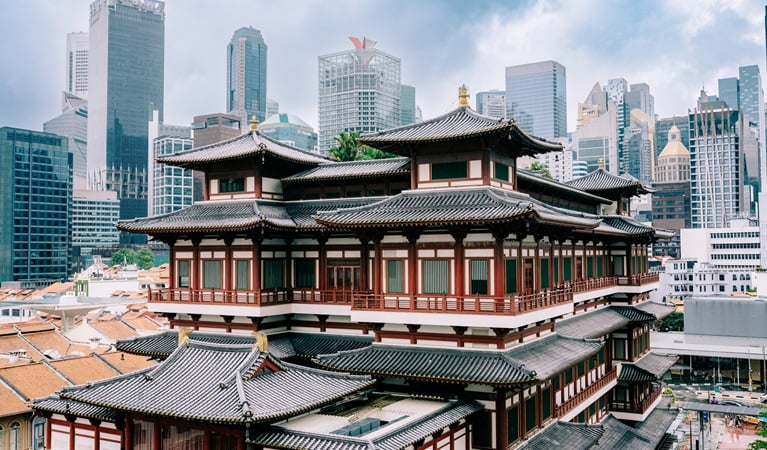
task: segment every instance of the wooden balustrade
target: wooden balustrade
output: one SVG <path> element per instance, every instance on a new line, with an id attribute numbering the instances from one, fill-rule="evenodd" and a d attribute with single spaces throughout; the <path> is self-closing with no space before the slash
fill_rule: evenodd
<path id="1" fill-rule="evenodd" d="M 610 410 L 612 411 L 634 413 L 642 414 L 647 411 L 652 403 L 657 400 L 662 393 L 662 386 L 659 384 L 654 387 L 653 391 L 640 402 L 625 402 L 610 400 Z"/>
<path id="2" fill-rule="evenodd" d="M 561 417 L 573 409 L 578 405 L 612 382 L 617 380 L 617 369 L 615 368 L 602 377 L 597 380 L 563 403 L 555 407 L 555 417 Z"/>

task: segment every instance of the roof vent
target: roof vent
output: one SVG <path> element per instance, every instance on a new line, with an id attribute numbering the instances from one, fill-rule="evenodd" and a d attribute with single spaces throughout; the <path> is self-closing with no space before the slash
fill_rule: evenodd
<path id="1" fill-rule="evenodd" d="M 43 353 L 47 358 L 52 359 L 60 359 L 61 355 L 59 351 L 52 349 L 48 349 L 43 352 Z"/>

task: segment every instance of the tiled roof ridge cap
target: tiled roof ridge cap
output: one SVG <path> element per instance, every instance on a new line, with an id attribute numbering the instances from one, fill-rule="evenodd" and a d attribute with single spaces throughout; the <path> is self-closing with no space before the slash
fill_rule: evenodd
<path id="1" fill-rule="evenodd" d="M 360 139 L 377 137 L 396 131 L 398 132 L 422 126 L 428 126 L 429 124 L 438 122 L 453 115 L 463 114 L 476 119 L 485 119 L 488 123 L 488 127 L 494 123 L 498 125 L 516 125 L 516 122 L 512 119 L 508 119 L 502 118 L 498 119 L 479 114 L 467 106 L 460 106 L 457 108 L 449 111 L 433 118 L 419 122 L 417 122 L 374 132 L 360 135 Z"/>
<path id="2" fill-rule="evenodd" d="M 335 378 L 339 378 L 347 380 L 366 381 L 371 381 L 372 379 L 371 375 L 353 374 L 347 372 L 333 371 L 299 365 L 294 363 L 282 362 L 282 365 L 286 367 L 289 370 L 303 371 L 303 372 Z"/>
<path id="3" fill-rule="evenodd" d="M 314 153 L 295 146 L 290 145 L 282 142 L 257 130 L 250 130 L 248 134 L 252 135 L 253 141 L 259 145 L 257 147 L 260 152 L 269 152 L 275 154 L 277 154 L 262 142 L 258 142 L 257 138 L 264 140 L 278 147 L 283 147 L 309 155 L 323 160 L 332 161 L 328 158 L 324 157 L 319 154 Z M 322 164 L 322 162 L 314 162 L 318 164 Z"/>

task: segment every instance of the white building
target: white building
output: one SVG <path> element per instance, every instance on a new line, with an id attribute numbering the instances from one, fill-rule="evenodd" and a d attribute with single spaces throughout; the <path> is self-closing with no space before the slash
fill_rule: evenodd
<path id="1" fill-rule="evenodd" d="M 91 255 L 94 249 L 102 248 L 115 249 L 119 244 L 119 231 L 114 227 L 119 218 L 120 207 L 116 192 L 112 191 L 100 191 L 74 190 L 71 215 L 72 221 L 72 230 L 71 245 L 79 248 L 80 254 L 84 256 Z"/>
<path id="2" fill-rule="evenodd" d="M 507 114 L 507 99 L 506 92 L 501 90 L 490 90 L 476 93 L 476 111 L 481 114 L 491 117 L 498 118 L 505 118 Z"/>
<path id="3" fill-rule="evenodd" d="M 87 100 L 88 92 L 88 65 L 89 43 L 89 34 L 86 32 L 67 33 L 66 50 L 66 72 L 65 76 L 66 82 L 65 87 L 65 91 Z"/>
<path id="4" fill-rule="evenodd" d="M 694 259 L 699 262 L 708 263 L 718 266 L 732 266 L 756 268 L 760 266 L 761 248 L 759 227 L 750 223 L 746 218 L 731 221 L 731 226 L 726 228 L 694 228 L 681 230 L 681 258 L 686 259 Z"/>
<path id="5" fill-rule="evenodd" d="M 156 109 L 153 113 L 153 119 L 149 123 L 149 156 L 148 160 L 149 176 L 149 207 L 150 215 L 159 215 L 176 211 L 193 203 L 193 170 L 170 166 L 154 162 L 157 158 L 193 149 L 194 142 L 192 138 L 191 127 L 164 124 L 159 121 Z"/>

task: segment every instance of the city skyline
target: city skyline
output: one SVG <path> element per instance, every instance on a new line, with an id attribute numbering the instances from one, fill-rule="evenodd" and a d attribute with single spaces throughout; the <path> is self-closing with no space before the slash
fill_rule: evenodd
<path id="1" fill-rule="evenodd" d="M 436 117 L 457 106 L 456 88 L 465 82 L 470 94 L 491 89 L 504 89 L 504 67 L 552 59 L 564 64 L 568 74 L 568 131 L 575 130 L 575 108 L 595 83 L 622 76 L 634 83 L 648 83 L 655 97 L 658 117 L 683 114 L 694 107 L 700 88 L 715 94 L 718 79 L 737 76 L 738 66 L 756 64 L 764 74 L 764 5 L 755 1 L 727 2 L 585 2 L 529 1 L 505 5 L 488 2 L 470 3 L 425 1 L 414 4 L 398 1 L 367 4 L 340 2 L 331 10 L 323 2 L 305 1 L 289 5 L 229 1 L 226 8 L 207 7 L 197 1 L 179 2 L 172 0 L 166 4 L 165 122 L 188 125 L 194 115 L 225 111 L 226 67 L 225 48 L 234 30 L 247 25 L 259 29 L 270 46 L 268 71 L 269 97 L 280 102 L 281 112 L 293 113 L 317 129 L 317 58 L 321 55 L 351 49 L 347 36 L 367 36 L 378 42 L 378 49 L 402 59 L 402 83 L 415 86 L 424 118 Z M 3 4 L 0 23 L 5 43 L 0 49 L 4 61 L 14 61 L 0 68 L 0 124 L 23 128 L 42 129 L 42 123 L 58 115 L 64 85 L 66 33 L 88 31 L 89 0 L 66 2 L 38 1 Z"/>

